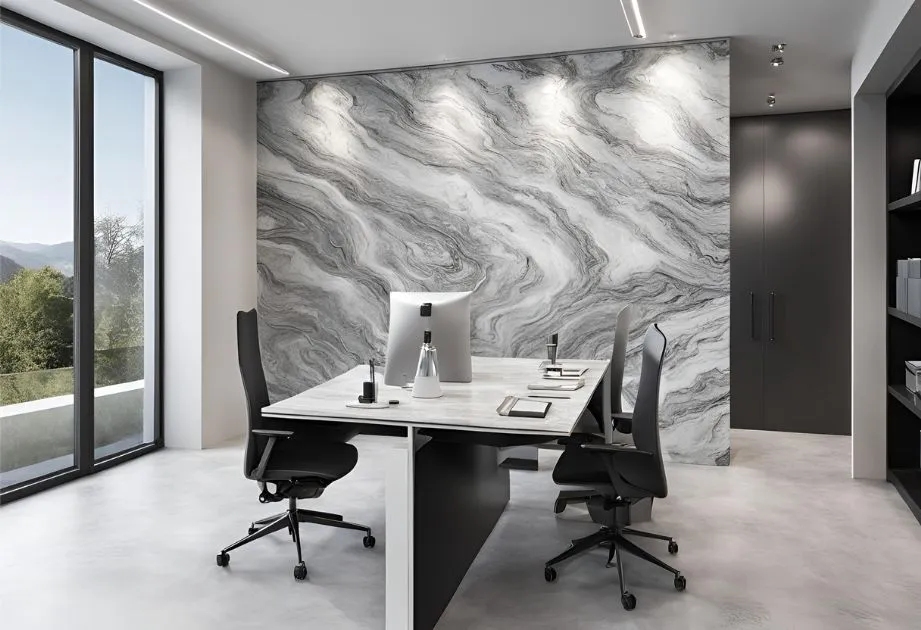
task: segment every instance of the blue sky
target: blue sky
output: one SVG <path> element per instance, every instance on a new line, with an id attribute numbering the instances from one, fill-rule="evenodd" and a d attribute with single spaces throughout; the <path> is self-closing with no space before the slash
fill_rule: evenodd
<path id="1" fill-rule="evenodd" d="M 73 240 L 73 133 L 74 119 L 73 72 L 74 54 L 72 50 L 6 25 L 0 25 L 0 241 L 54 244 Z M 122 214 L 136 220 L 142 204 L 145 178 L 145 155 L 146 85 L 152 79 L 97 59 L 95 63 L 95 205 L 97 214 Z"/>

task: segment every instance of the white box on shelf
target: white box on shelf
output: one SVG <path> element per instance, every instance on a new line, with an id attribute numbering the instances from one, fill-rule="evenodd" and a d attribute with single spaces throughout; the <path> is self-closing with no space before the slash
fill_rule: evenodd
<path id="1" fill-rule="evenodd" d="M 896 308 L 901 311 L 907 312 L 908 308 L 908 298 L 907 294 L 908 290 L 908 277 L 896 277 Z"/>
<path id="2" fill-rule="evenodd" d="M 915 159 L 913 165 L 913 177 L 911 190 L 911 194 L 921 191 L 921 159 Z"/>
<path id="3" fill-rule="evenodd" d="M 906 386 L 912 393 L 919 393 L 921 390 L 921 361 L 905 361 Z"/>
<path id="4" fill-rule="evenodd" d="M 921 278 L 921 258 L 908 258 L 908 278 Z"/>
<path id="5" fill-rule="evenodd" d="M 906 278 L 907 286 L 907 305 L 905 311 L 917 317 L 921 317 L 921 279 L 915 278 Z"/>
<path id="6" fill-rule="evenodd" d="M 909 264 L 907 259 L 899 259 L 897 262 L 897 276 L 908 278 Z"/>

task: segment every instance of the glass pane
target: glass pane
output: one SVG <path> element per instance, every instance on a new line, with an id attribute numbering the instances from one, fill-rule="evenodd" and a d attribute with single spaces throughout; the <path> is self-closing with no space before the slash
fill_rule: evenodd
<path id="1" fill-rule="evenodd" d="M 74 51 L 2 23 L 0 27 L 0 489 L 74 466 L 75 433 L 73 347 L 74 299 Z"/>
<path id="2" fill-rule="evenodd" d="M 154 270 L 156 191 L 156 82 L 151 78 L 97 58 L 94 63 L 95 119 L 95 202 L 94 207 L 95 257 L 95 455 L 97 460 L 154 440 Z"/>

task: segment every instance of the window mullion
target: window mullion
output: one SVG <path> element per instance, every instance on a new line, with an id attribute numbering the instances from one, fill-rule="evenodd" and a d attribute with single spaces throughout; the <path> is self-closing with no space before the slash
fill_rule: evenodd
<path id="1" fill-rule="evenodd" d="M 84 473 L 91 472 L 94 461 L 94 173 L 94 70 L 92 49 L 84 44 L 76 50 L 76 143 L 75 266 L 76 270 L 75 293 L 75 351 L 76 459 L 77 468 Z"/>

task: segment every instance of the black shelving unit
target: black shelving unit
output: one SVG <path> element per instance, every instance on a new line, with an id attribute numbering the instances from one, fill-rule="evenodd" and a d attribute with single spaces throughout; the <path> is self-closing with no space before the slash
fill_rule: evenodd
<path id="1" fill-rule="evenodd" d="M 915 469 L 890 469 L 887 476 L 888 480 L 895 486 L 901 496 L 917 519 L 921 522 L 921 470 Z"/>
<path id="2" fill-rule="evenodd" d="M 889 212 L 902 212 L 921 211 L 921 192 L 919 192 L 899 199 L 888 204 L 888 208 Z"/>
<path id="3" fill-rule="evenodd" d="M 910 411 L 921 421 L 921 397 L 913 393 L 904 385 L 890 385 L 888 389 L 890 394 L 895 398 Z"/>
<path id="4" fill-rule="evenodd" d="M 888 314 L 887 321 L 887 372 L 888 388 L 886 426 L 887 438 L 887 478 L 892 483 L 917 519 L 921 522 L 921 397 L 914 395 L 905 385 L 905 360 L 921 360 L 921 318 L 895 309 L 895 280 L 897 273 L 897 260 L 921 256 L 921 193 L 911 193 L 913 160 L 921 157 L 921 70 L 919 63 L 890 94 L 887 100 L 887 150 L 888 198 L 886 217 L 887 237 Z"/>
<path id="5" fill-rule="evenodd" d="M 921 318 L 912 315 L 906 312 L 897 309 L 893 307 L 889 307 L 888 310 L 889 315 L 908 323 L 921 328 Z"/>

